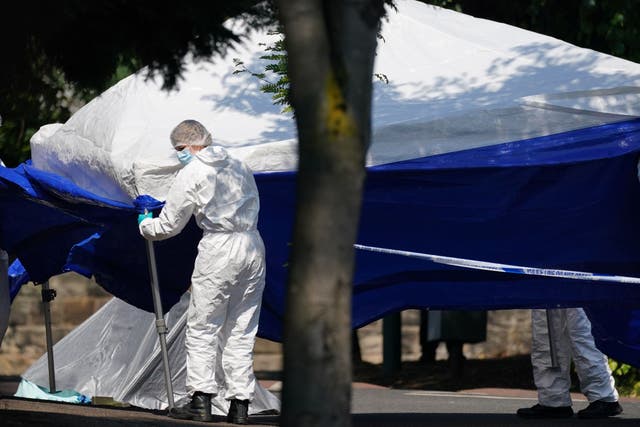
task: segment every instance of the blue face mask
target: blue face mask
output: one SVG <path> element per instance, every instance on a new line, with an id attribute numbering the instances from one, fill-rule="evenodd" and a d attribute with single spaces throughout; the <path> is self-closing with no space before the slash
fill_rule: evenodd
<path id="1" fill-rule="evenodd" d="M 188 148 L 184 148 L 183 150 L 177 152 L 177 156 L 179 161 L 184 165 L 187 165 L 193 158 L 193 156 Z"/>

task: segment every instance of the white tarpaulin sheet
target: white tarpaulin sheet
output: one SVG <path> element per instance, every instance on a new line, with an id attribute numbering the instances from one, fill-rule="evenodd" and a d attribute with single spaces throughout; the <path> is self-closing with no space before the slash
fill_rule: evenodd
<path id="1" fill-rule="evenodd" d="M 389 83 L 374 79 L 373 142 L 367 159 L 369 166 L 556 133 L 620 120 L 640 114 L 639 79 L 640 65 L 517 28 L 412 1 L 397 1 L 398 12 L 391 10 L 383 28 L 374 71 L 385 76 Z M 161 79 L 147 80 L 144 72 L 126 78 L 81 109 L 67 123 L 45 126 L 32 140 L 33 163 L 38 168 L 69 177 L 77 184 L 99 195 L 126 202 L 143 193 L 162 199 L 179 164 L 170 146 L 168 136 L 174 125 L 187 118 L 199 120 L 212 132 L 215 143 L 229 147 L 234 155 L 245 160 L 256 171 L 293 170 L 297 165 L 295 124 L 291 116 L 280 112 L 268 95 L 259 90 L 260 81 L 246 73 L 235 74 L 234 58 L 240 58 L 250 71 L 264 71 L 264 44 L 274 43 L 278 36 L 255 31 L 248 41 L 222 58 L 214 58 L 212 63 L 190 63 L 177 91 L 168 93 L 161 90 Z"/>
<path id="2" fill-rule="evenodd" d="M 168 406 L 162 361 L 154 314 L 136 308 L 118 299 L 114 298 L 55 345 L 54 350 L 57 388 L 73 390 L 88 396 L 108 396 L 119 402 L 125 402 L 135 406 L 152 409 L 163 409 Z M 175 404 L 180 404 L 187 396 L 185 385 L 186 373 L 185 331 L 187 310 L 190 293 L 186 293 L 183 297 L 165 316 L 168 328 L 167 341 Z M 256 381 L 256 395 L 250 406 L 250 414 L 271 410 L 280 411 L 280 401 Z M 47 385 L 49 380 L 46 353 L 21 376 L 25 379 L 38 385 Z M 225 398 L 222 390 L 212 402 L 214 412 L 220 415 L 227 415 L 229 403 Z M 218 384 L 225 384 L 221 378 Z"/>

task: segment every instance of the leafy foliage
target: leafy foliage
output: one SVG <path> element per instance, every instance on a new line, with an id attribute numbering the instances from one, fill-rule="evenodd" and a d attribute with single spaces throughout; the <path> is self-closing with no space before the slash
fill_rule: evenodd
<path id="1" fill-rule="evenodd" d="M 616 384 L 616 387 L 621 395 L 635 397 L 640 397 L 640 369 L 623 363 L 618 362 L 612 359 L 609 359 L 609 366 L 612 371 Z"/>
<path id="2" fill-rule="evenodd" d="M 635 61 L 640 63 L 640 9 L 637 0 L 565 0 L 556 2 L 545 0 L 489 0 L 481 2 L 474 0 L 423 0 L 424 2 L 452 9 L 475 16 L 509 24 L 558 38 L 573 44 Z"/>
<path id="3" fill-rule="evenodd" d="M 52 69 L 50 73 L 32 81 L 26 91 L 10 96 L 2 97 L 2 125 L 0 129 L 0 157 L 7 166 L 15 166 L 29 157 L 29 140 L 42 124 L 53 122 L 62 122 L 66 120 L 77 106 L 81 105 L 83 100 L 93 95 L 93 91 L 79 91 L 65 81 L 63 73 L 56 69 Z"/>
<path id="4" fill-rule="evenodd" d="M 248 73 L 262 82 L 260 87 L 261 91 L 271 95 L 274 104 L 283 106 L 282 113 L 293 113 L 290 101 L 290 82 L 287 70 L 287 55 L 284 43 L 284 37 L 280 32 L 271 34 L 280 34 L 280 37 L 271 45 L 263 45 L 267 53 L 259 58 L 268 61 L 269 61 L 265 67 L 264 73 L 247 69 L 244 63 L 237 58 L 233 59 L 236 68 L 233 74 Z M 269 77 L 276 78 L 270 81 Z"/>
<path id="5" fill-rule="evenodd" d="M 285 47 L 284 37 L 280 31 L 271 34 L 280 34 L 280 38 L 272 45 L 263 45 L 267 53 L 259 58 L 270 62 L 265 67 L 264 73 L 247 69 L 243 61 L 236 58 L 233 59 L 236 69 L 233 74 L 248 73 L 259 80 L 263 82 L 260 88 L 262 92 L 272 95 L 273 104 L 283 106 L 281 113 L 293 113 L 290 100 L 290 82 L 287 70 L 287 53 Z M 388 77 L 382 73 L 375 73 L 373 77 L 386 84 L 390 83 Z M 269 80 L 268 76 L 275 76 L 275 81 Z M 379 33 L 380 43 L 385 41 Z"/>

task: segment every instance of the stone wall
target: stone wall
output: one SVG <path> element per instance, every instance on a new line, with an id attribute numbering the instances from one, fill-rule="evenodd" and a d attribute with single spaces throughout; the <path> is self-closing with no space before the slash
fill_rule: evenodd
<path id="1" fill-rule="evenodd" d="M 489 311 L 487 317 L 487 341 L 475 344 L 464 344 L 463 351 L 466 357 L 476 359 L 500 358 L 531 353 L 531 336 L 530 331 L 531 325 L 530 310 L 500 310 L 498 311 Z M 419 340 L 420 322 L 420 310 L 407 310 L 402 313 L 402 361 L 414 361 L 420 359 L 421 353 Z M 382 363 L 382 320 L 378 320 L 362 328 L 358 332 L 363 360 L 370 363 Z M 441 344 L 438 348 L 436 354 L 436 359 L 447 359 L 446 346 Z"/>
<path id="2" fill-rule="evenodd" d="M 23 287 L 12 305 L 8 332 L 0 349 L 0 376 L 20 375 L 36 360 L 46 352 L 44 320 L 41 296 L 41 287 L 28 284 Z M 51 278 L 49 286 L 57 291 L 57 297 L 50 303 L 52 318 L 52 329 L 54 343 L 71 331 L 76 325 L 80 324 L 109 300 L 111 296 L 93 281 L 72 273 Z M 467 358 L 497 358 L 530 353 L 530 310 L 489 311 L 487 326 L 487 340 L 481 343 L 464 345 L 464 353 Z M 402 313 L 402 358 L 407 361 L 420 359 L 419 335 L 420 312 L 416 310 L 408 310 Z M 377 364 L 382 362 L 382 320 L 378 320 L 360 329 L 358 333 L 363 361 Z M 276 371 L 282 368 L 281 344 L 259 339 L 255 349 L 255 370 L 260 371 Z M 447 357 L 445 345 L 441 345 L 436 352 L 436 359 L 443 359 Z"/>

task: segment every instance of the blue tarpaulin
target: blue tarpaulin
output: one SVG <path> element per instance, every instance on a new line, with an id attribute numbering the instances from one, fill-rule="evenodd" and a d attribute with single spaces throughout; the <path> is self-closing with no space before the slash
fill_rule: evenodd
<path id="1" fill-rule="evenodd" d="M 367 175 L 358 243 L 379 247 L 542 268 L 555 268 L 640 277 L 640 185 L 636 174 L 640 145 L 640 120 L 636 119 L 558 134 L 370 167 Z M 162 203 L 143 196 L 128 204 L 99 197 L 54 174 L 37 170 L 28 162 L 14 169 L 0 168 L 0 245 L 21 261 L 32 280 L 40 282 L 67 270 L 94 277 L 99 284 L 119 298 L 145 310 L 153 311 L 144 243 L 137 230 L 136 215 L 145 208 L 158 212 Z M 588 309 L 598 347 L 616 359 L 640 366 L 640 311 L 640 286 L 499 273 L 464 269 L 401 256 L 357 251 L 353 296 L 353 327 L 360 327 L 391 312 L 412 308 L 447 309 L 490 309 L 564 307 L 584 306 Z M 267 282 L 258 335 L 280 341 L 295 198 L 295 172 L 256 173 L 261 200 L 259 227 L 267 248 Z M 187 288 L 200 233 L 193 220 L 179 236 L 155 244 L 164 310 L 169 310 Z"/>
<path id="2" fill-rule="evenodd" d="M 24 268 L 18 258 L 8 267 L 9 287 L 9 293 L 11 304 L 22 286 L 30 281 L 28 273 Z"/>

